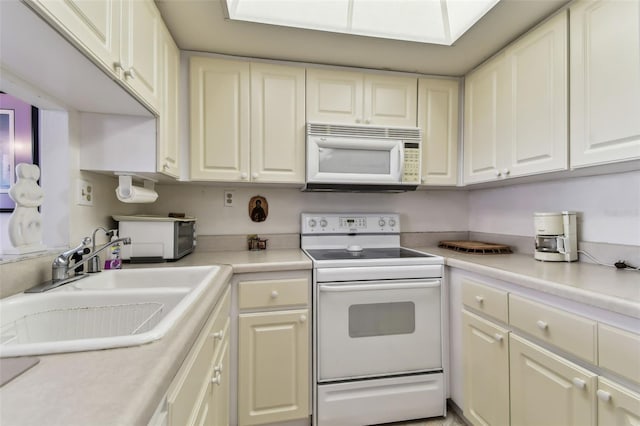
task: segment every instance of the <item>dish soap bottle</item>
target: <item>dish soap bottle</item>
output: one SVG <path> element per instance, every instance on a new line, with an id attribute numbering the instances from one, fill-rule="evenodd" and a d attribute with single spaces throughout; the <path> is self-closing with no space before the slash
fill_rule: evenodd
<path id="1" fill-rule="evenodd" d="M 106 257 L 104 268 L 105 270 L 110 269 L 121 269 L 122 265 L 121 258 L 121 247 L 119 242 L 115 243 L 108 248 L 107 259 Z M 111 239 L 111 241 L 115 241 L 118 237 L 117 234 L 114 234 Z"/>

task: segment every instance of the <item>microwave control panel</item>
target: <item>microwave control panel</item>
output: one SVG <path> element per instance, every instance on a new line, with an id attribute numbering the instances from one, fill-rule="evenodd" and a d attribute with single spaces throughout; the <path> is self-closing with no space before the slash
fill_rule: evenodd
<path id="1" fill-rule="evenodd" d="M 421 169 L 420 160 L 420 145 L 416 142 L 404 142 L 404 160 L 402 180 L 403 183 L 420 183 L 420 173 Z"/>

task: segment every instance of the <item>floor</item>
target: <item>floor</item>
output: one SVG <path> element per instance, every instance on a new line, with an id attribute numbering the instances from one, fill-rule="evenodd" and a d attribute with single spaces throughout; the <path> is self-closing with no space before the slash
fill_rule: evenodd
<path id="1" fill-rule="evenodd" d="M 447 416 L 444 418 L 440 417 L 436 418 L 419 420 L 406 422 L 401 422 L 386 424 L 383 426 L 466 426 L 465 422 L 451 410 L 448 410 Z"/>

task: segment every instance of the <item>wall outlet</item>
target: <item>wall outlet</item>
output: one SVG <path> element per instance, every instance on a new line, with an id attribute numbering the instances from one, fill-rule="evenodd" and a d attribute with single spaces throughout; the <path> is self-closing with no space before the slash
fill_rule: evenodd
<path id="1" fill-rule="evenodd" d="M 233 207 L 234 205 L 234 192 L 230 190 L 224 190 L 224 206 L 227 207 Z"/>
<path id="2" fill-rule="evenodd" d="M 77 184 L 77 205 L 94 206 L 94 189 L 93 184 L 89 181 L 81 179 L 78 179 Z"/>

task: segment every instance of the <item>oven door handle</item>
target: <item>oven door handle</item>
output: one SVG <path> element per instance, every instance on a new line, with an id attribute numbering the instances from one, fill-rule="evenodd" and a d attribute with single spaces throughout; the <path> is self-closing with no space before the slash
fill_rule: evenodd
<path id="1" fill-rule="evenodd" d="M 440 287 L 441 283 L 440 280 L 429 280 L 429 281 L 397 283 L 362 284 L 348 285 L 339 284 L 329 285 L 319 285 L 320 292 L 345 292 L 360 291 L 383 290 L 421 289 Z"/>

